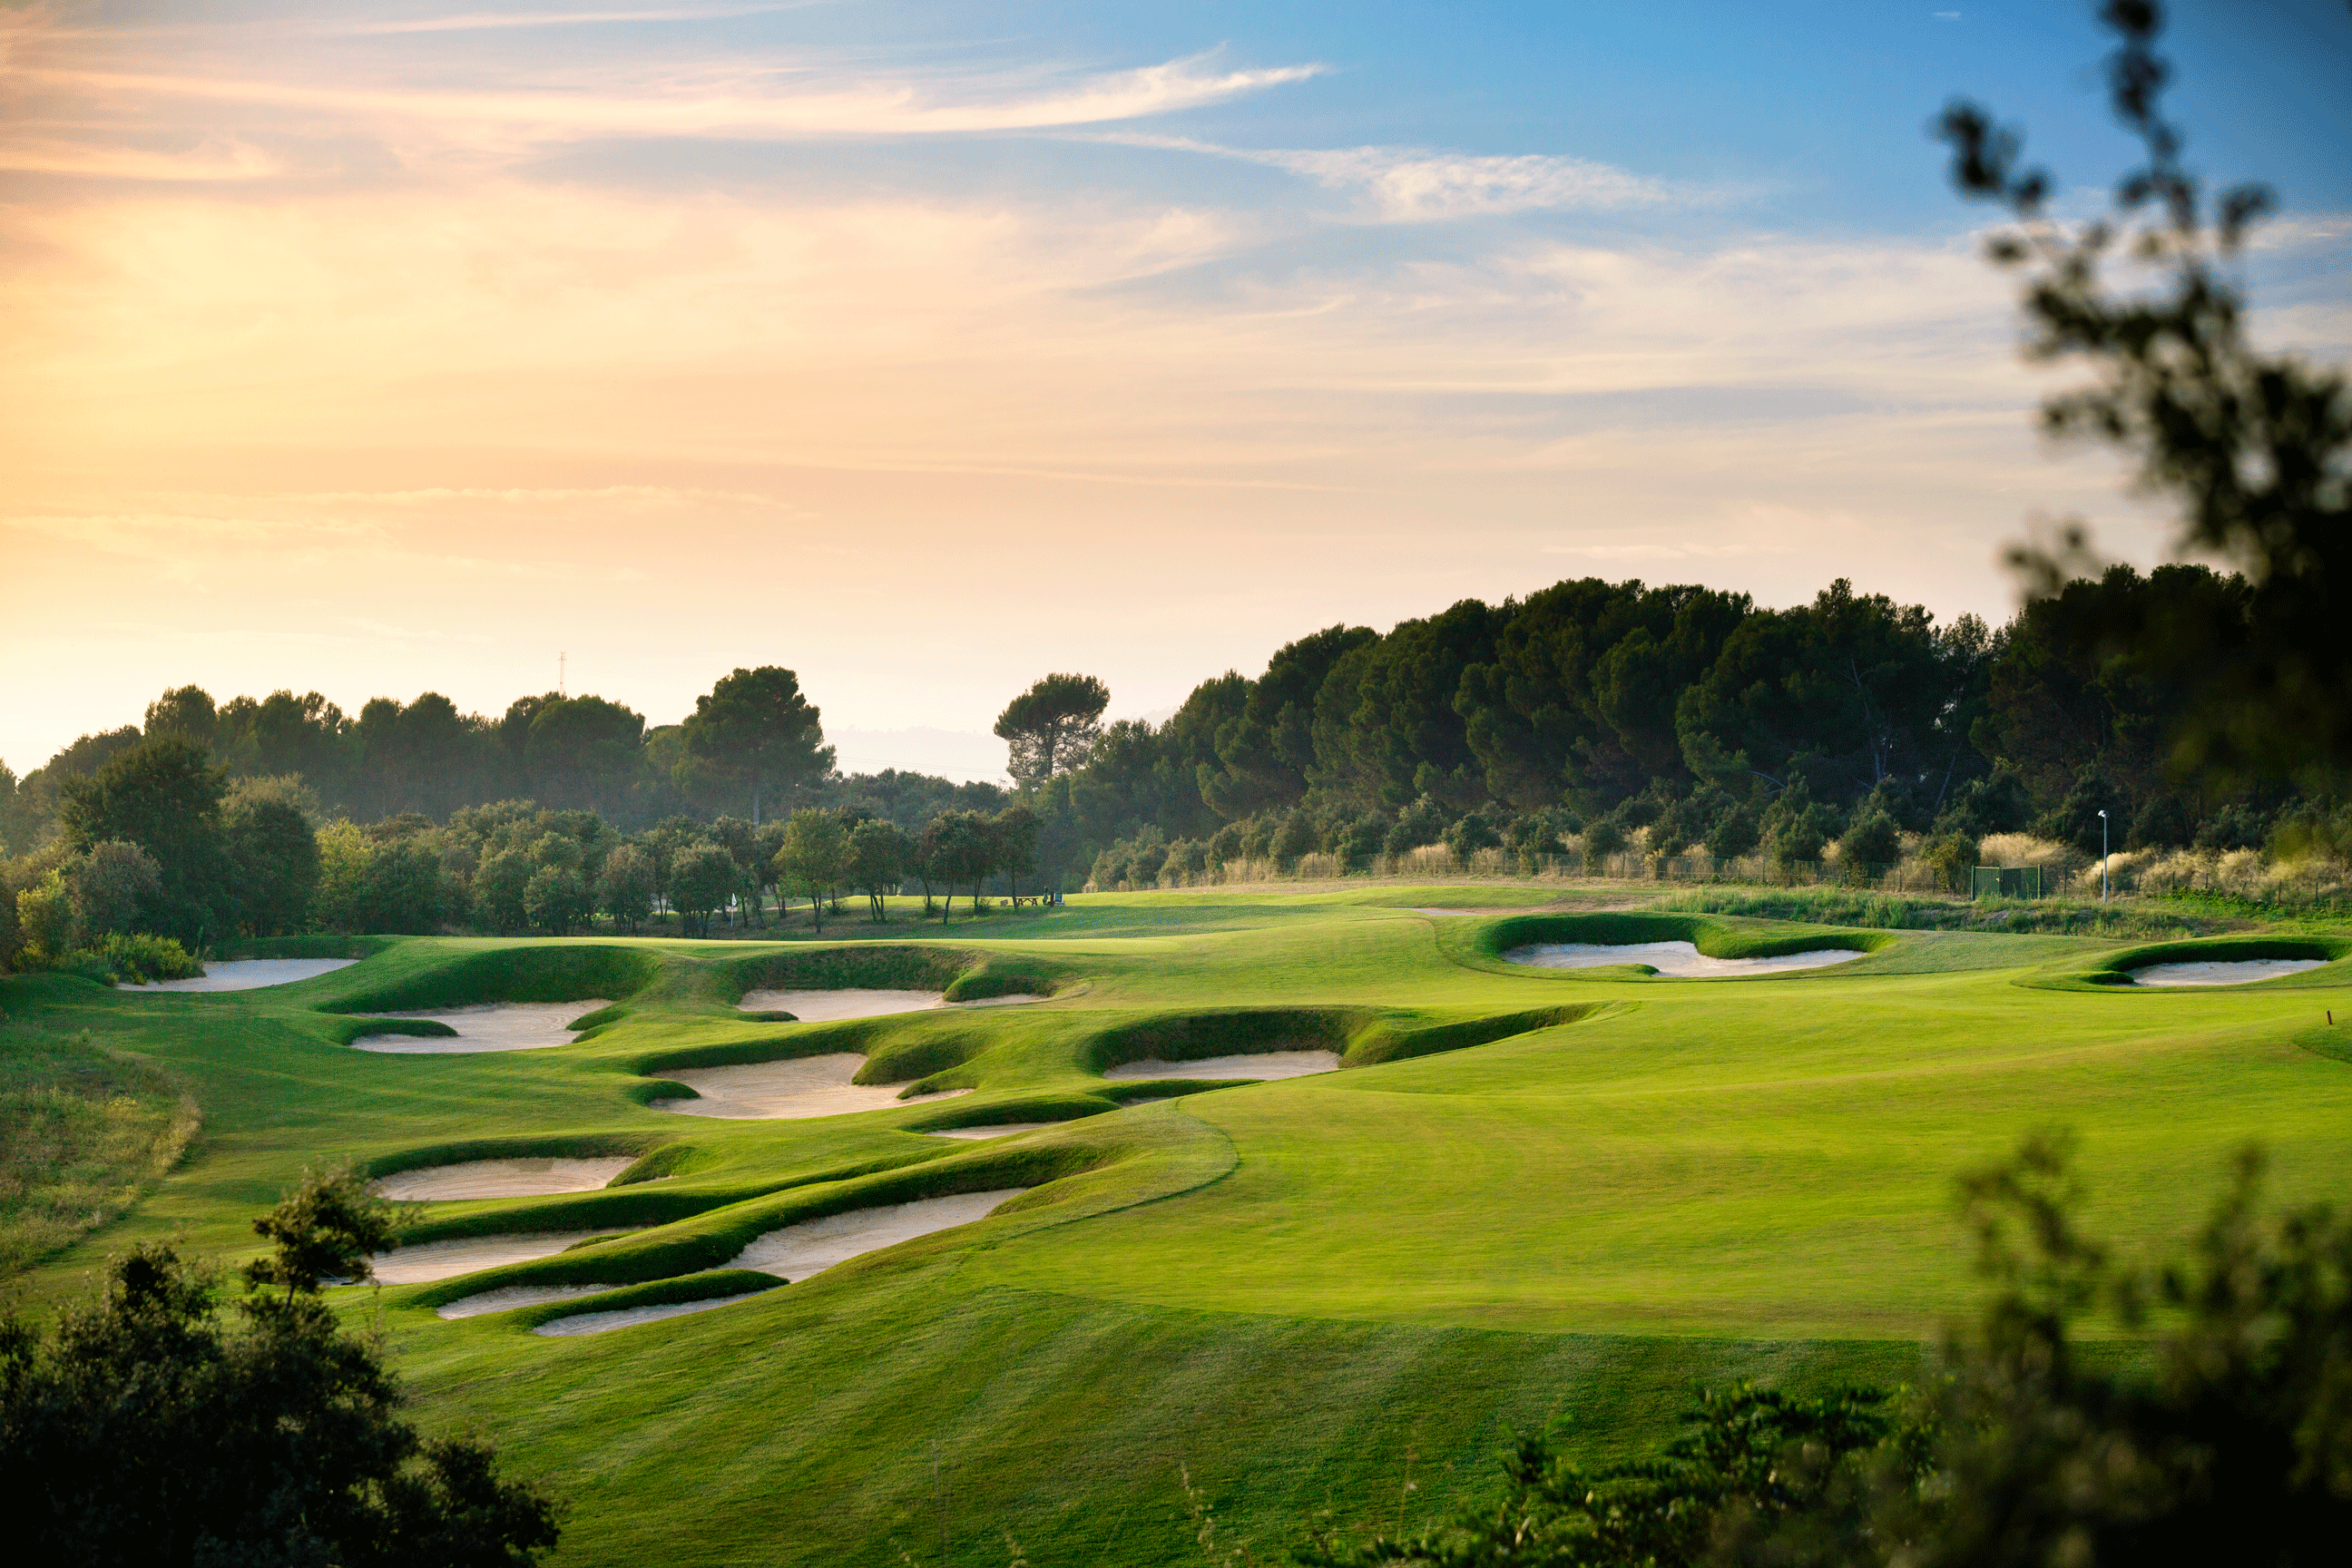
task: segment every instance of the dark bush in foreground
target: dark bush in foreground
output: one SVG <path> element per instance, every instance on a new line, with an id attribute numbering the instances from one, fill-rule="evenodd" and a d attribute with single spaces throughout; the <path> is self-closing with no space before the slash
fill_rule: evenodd
<path id="1" fill-rule="evenodd" d="M 499 1479 L 489 1446 L 467 1439 L 426 1439 L 397 1416 L 402 1395 L 376 1342 L 343 1333 L 317 1291 L 323 1277 L 367 1277 L 366 1256 L 391 1242 L 390 1211 L 348 1171 L 316 1176 L 256 1226 L 278 1250 L 247 1269 L 247 1295 L 226 1312 L 216 1300 L 215 1279 L 155 1243 L 114 1260 L 99 1298 L 63 1314 L 53 1334 L 12 1320 L 0 1328 L 0 1501 L 14 1561 L 91 1565 L 333 1564 L 340 1568 L 523 1568 L 557 1540 L 554 1506 L 529 1486 Z"/>

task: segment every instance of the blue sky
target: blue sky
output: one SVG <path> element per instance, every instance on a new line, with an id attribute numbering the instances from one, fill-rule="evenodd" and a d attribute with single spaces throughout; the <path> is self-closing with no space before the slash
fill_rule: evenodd
<path id="1" fill-rule="evenodd" d="M 163 685 L 318 688 L 345 704 L 432 688 L 482 708 L 544 685 L 564 650 L 575 681 L 671 722 L 728 667 L 776 661 L 798 668 L 852 765 L 990 771 L 996 708 L 1047 668 L 1099 672 L 1125 713 L 1166 710 L 1197 681 L 1338 619 L 1373 625 L 1587 574 L 1711 583 L 1790 603 L 1840 574 L 1947 615 L 2008 613 L 1998 551 L 2039 517 L 2084 515 L 2118 554 L 2157 560 L 2168 533 L 2101 456 L 2045 451 L 2029 420 L 2052 375 L 2017 363 L 2010 286 L 1976 258 L 1986 214 L 1952 195 L 1927 123 L 1958 93 L 2017 121 L 2081 214 L 2133 153 L 2107 116 L 2088 5 L 643 5 L 51 4 L 0 11 L 6 310 L 0 652 L 66 673 L 0 715 L 0 756 L 22 772 L 80 731 L 126 721 Z M 2262 176 L 2283 204 L 2249 270 L 2267 340 L 2338 360 L 2346 353 L 2352 16 L 2342 5 L 2249 0 L 2177 6 L 2169 40 L 2193 165 L 2218 184 Z"/>

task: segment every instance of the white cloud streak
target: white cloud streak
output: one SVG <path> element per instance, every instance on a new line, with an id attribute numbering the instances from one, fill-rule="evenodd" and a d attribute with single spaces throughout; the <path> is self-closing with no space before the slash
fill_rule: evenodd
<path id="1" fill-rule="evenodd" d="M 1714 205 L 1725 200 L 1727 193 L 1643 176 L 1605 163 L 1562 154 L 1476 154 L 1417 148 L 1370 145 L 1339 149 L 1248 149 L 1181 137 L 1112 132 L 1088 138 L 1120 144 L 1189 152 L 1283 169 L 1361 198 L 1371 214 L 1385 223 L 1423 223 L 1544 210 L 1611 211 Z"/>

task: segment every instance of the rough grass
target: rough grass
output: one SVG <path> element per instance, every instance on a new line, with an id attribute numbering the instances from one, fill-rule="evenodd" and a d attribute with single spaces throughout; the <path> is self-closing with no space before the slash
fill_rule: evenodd
<path id="1" fill-rule="evenodd" d="M 0 1024 L 0 1281 L 11 1279 L 122 1213 L 179 1158 L 200 1123 L 196 1105 L 165 1074 L 94 1045 L 87 1035 Z"/>

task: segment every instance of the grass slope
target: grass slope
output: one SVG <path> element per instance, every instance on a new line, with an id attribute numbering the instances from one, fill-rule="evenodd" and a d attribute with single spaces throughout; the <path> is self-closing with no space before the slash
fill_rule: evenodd
<path id="1" fill-rule="evenodd" d="M 1094 896 L 1063 909 L 866 937 L 848 921 L 811 942 L 396 941 L 353 968 L 266 993 L 128 994 L 56 976 L 0 981 L 0 1008 L 147 1058 L 190 1085 L 207 1119 L 205 1145 L 133 1210 L 27 1277 L 32 1300 L 54 1301 L 130 1238 L 179 1232 L 196 1251 L 247 1253 L 250 1220 L 308 1161 L 351 1155 L 378 1172 L 513 1152 L 637 1155 L 616 1184 L 593 1194 L 434 1205 L 419 1237 L 635 1226 L 632 1234 L 454 1282 L 343 1293 L 347 1309 L 391 1333 L 431 1423 L 492 1429 L 515 1461 L 575 1500 L 563 1563 L 1004 1563 L 1013 1539 L 1036 1564 L 1167 1562 L 1194 1549 L 1196 1504 L 1265 1556 L 1323 1515 L 1352 1527 L 1479 1492 L 1506 1429 L 1564 1417 L 1588 1449 L 1617 1452 L 1657 1434 L 1696 1382 L 1763 1374 L 1798 1384 L 1913 1375 L 1924 1339 L 1973 1297 L 1950 1205 L 1951 1176 L 2052 1122 L 2077 1128 L 2095 1182 L 2092 1223 L 2132 1246 L 2155 1246 L 2192 1224 L 2236 1143 L 2266 1141 L 2282 1198 L 2330 1194 L 2352 1153 L 2352 964 L 2253 988 L 2150 993 L 2081 982 L 2124 950 L 2101 939 L 1789 925 L 1691 910 L 1468 914 L 1461 889 Z M 596 1302 L 441 1322 L 434 1306 L 498 1285 L 604 1283 L 631 1300 L 688 1300 L 752 1237 L 795 1221 L 885 1202 L 1028 1186 L 996 1214 L 709 1312 L 585 1339 L 538 1339 L 530 1323 Z M 962 1097 L 801 1122 L 721 1121 L 649 1110 L 663 1071 L 838 1050 L 865 1054 L 864 1081 L 969 1089 Z M 345 1048 L 373 1007 L 613 998 L 571 1047 L 493 1056 L 383 1056 Z M 1868 955 L 1828 970 L 1730 981 L 1523 969 L 1497 956 L 1522 940 L 1656 940 L 1668 927 L 1719 954 L 1847 944 Z M 851 983 L 1047 995 L 1030 1004 L 809 1025 L 744 1015 L 733 1004 L 758 985 Z M 1308 1046 L 1344 1052 L 1340 1074 L 1121 1103 L 1170 1087 L 1104 1080 L 1113 1063 Z M 921 1137 L 928 1128 L 1039 1120 L 1057 1125 L 1002 1144 Z"/>

